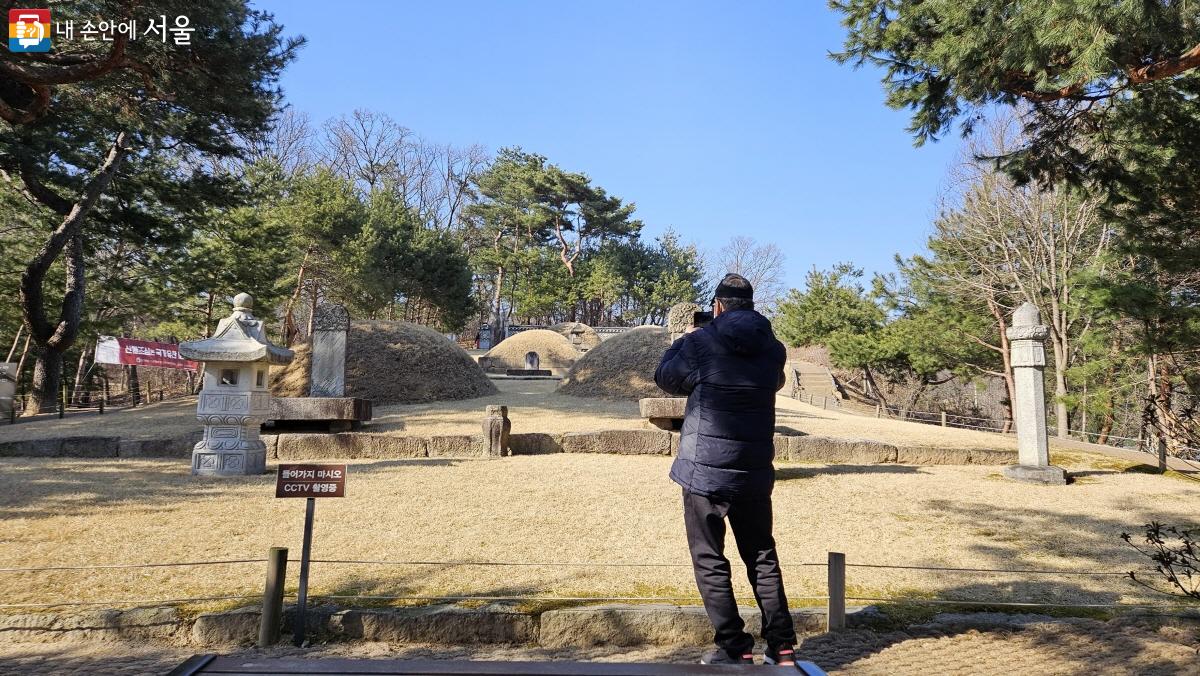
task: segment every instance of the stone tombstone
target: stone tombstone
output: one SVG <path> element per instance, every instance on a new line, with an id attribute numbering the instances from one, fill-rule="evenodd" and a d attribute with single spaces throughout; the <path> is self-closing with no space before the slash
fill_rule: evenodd
<path id="1" fill-rule="evenodd" d="M 343 397 L 345 393 L 345 364 L 347 337 L 349 328 L 349 314 L 344 306 L 333 304 L 321 304 L 316 308 L 312 341 L 310 384 L 310 397 Z"/>
<path id="2" fill-rule="evenodd" d="M 539 369 L 540 363 L 540 357 L 538 353 L 534 351 L 530 351 L 525 356 L 525 369 L 535 371 Z"/>
<path id="3" fill-rule="evenodd" d="M 483 433 L 485 448 L 485 452 L 488 457 L 501 457 L 510 455 L 509 443 L 511 431 L 511 422 L 507 415 L 507 406 L 497 405 L 488 405 L 485 409 L 485 417 L 483 421 Z"/>
<path id="4" fill-rule="evenodd" d="M 672 342 L 680 337 L 693 327 L 694 313 L 701 311 L 702 308 L 696 303 L 679 303 L 674 305 L 668 310 L 667 321 L 667 327 Z"/>
<path id="5" fill-rule="evenodd" d="M 272 344 L 266 337 L 263 321 L 253 317 L 253 297 L 243 292 L 235 297 L 233 313 L 220 321 L 211 338 L 179 344 L 180 356 L 204 363 L 202 389 L 198 397 L 197 418 L 205 426 L 202 439 L 192 450 L 192 475 L 226 476 L 260 474 L 265 471 L 265 446 L 259 435 L 260 425 L 271 416 L 271 394 L 269 388 L 269 366 L 290 364 L 294 356 L 292 351 Z"/>
<path id="6" fill-rule="evenodd" d="M 1041 324 L 1039 311 L 1032 303 L 1026 302 L 1014 312 L 1011 326 L 1005 331 L 1010 343 L 1011 362 L 1013 370 L 1015 397 L 1013 410 L 1017 436 L 1019 464 L 1005 468 L 1005 475 L 1014 479 L 1031 482 L 1062 485 L 1066 483 L 1066 471 L 1050 464 L 1049 458 L 1044 381 L 1045 354 L 1044 343 L 1049 334 L 1049 328 Z"/>

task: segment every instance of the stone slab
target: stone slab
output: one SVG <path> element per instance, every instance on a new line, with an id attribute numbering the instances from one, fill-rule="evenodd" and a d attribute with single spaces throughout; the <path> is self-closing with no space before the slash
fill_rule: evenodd
<path id="1" fill-rule="evenodd" d="M 577 432 L 564 434 L 561 443 L 563 452 L 572 453 L 602 453 L 627 454 L 670 455 L 672 450 L 672 433 L 662 430 L 606 430 L 594 432 Z"/>
<path id="2" fill-rule="evenodd" d="M 505 374 L 506 376 L 515 377 L 523 376 L 542 377 L 548 377 L 553 375 L 552 371 L 547 369 L 506 369 Z"/>
<path id="3" fill-rule="evenodd" d="M 175 607 L 149 607 L 125 610 L 105 609 L 65 613 L 34 613 L 0 614 L 0 642 L 108 641 L 172 639 L 183 629 L 184 623 Z"/>
<path id="4" fill-rule="evenodd" d="M 252 606 L 225 612 L 199 614 L 192 625 L 191 636 L 193 643 L 205 647 L 232 645 L 245 645 L 256 641 L 262 614 L 260 606 Z"/>
<path id="5" fill-rule="evenodd" d="M 1067 485 L 1068 473 L 1062 468 L 1051 465 L 1040 466 L 1032 465 L 1018 465 L 1005 466 L 1003 473 L 1008 478 L 1024 482 L 1051 485 Z"/>
<path id="6" fill-rule="evenodd" d="M 201 441 L 203 434 L 202 430 L 198 429 L 189 433 L 170 438 L 148 439 L 120 439 L 118 457 L 175 457 L 182 458 L 191 456 L 192 450 L 197 443 Z"/>
<path id="7" fill-rule="evenodd" d="M 863 439 L 845 439 L 805 435 L 787 437 L 787 458 L 792 461 L 832 463 L 866 464 L 897 463 L 898 450 L 895 446 L 878 441 Z M 777 457 L 781 455 L 777 446 Z"/>
<path id="8" fill-rule="evenodd" d="M 510 452 L 514 455 L 530 455 L 556 453 L 562 453 L 562 434 L 538 433 L 510 434 L 509 444 Z"/>
<path id="9" fill-rule="evenodd" d="M 639 407 L 641 418 L 684 418 L 687 399 L 680 397 L 656 397 L 654 398 L 643 398 L 639 400 Z"/>
<path id="10" fill-rule="evenodd" d="M 70 457 L 93 458 L 114 458 L 119 456 L 120 438 L 113 436 L 71 436 L 65 437 L 0 442 L 0 457 Z"/>
<path id="11" fill-rule="evenodd" d="M 488 457 L 485 441 L 481 435 L 441 435 L 429 437 L 427 441 L 428 457 Z"/>
<path id="12" fill-rule="evenodd" d="M 333 458 L 376 458 L 383 459 L 406 458 L 422 458 L 428 455 L 428 443 L 425 438 L 349 432 L 336 434 L 318 433 L 282 433 L 275 435 L 263 435 L 264 441 L 271 447 L 270 439 L 274 439 L 274 458 L 281 460 L 299 460 Z"/>
<path id="13" fill-rule="evenodd" d="M 427 607 L 390 610 L 353 609 L 335 613 L 329 620 L 329 629 L 332 634 L 342 638 L 393 643 L 447 643 L 456 645 L 478 643 L 527 643 L 537 640 L 538 622 L 536 616 L 504 607 L 487 607 L 470 609 L 454 606 L 440 605 Z"/>
<path id="14" fill-rule="evenodd" d="M 372 402 L 364 399 L 345 397 L 276 397 L 271 400 L 271 419 L 277 421 L 345 421 L 360 422 L 372 420 Z"/>
<path id="15" fill-rule="evenodd" d="M 949 448 L 914 446 L 897 446 L 897 462 L 902 464 L 919 465 L 1003 465 L 1015 463 L 1017 459 L 1017 451 L 1001 449 Z"/>

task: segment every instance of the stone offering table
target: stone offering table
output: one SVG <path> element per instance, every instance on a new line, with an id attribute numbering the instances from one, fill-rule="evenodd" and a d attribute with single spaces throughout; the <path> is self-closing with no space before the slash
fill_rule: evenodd
<path id="1" fill-rule="evenodd" d="M 684 417 L 687 399 L 679 397 L 662 397 L 660 398 L 643 398 L 639 400 L 639 406 L 641 417 L 645 418 L 653 425 L 661 429 L 676 431 L 681 430 Z"/>

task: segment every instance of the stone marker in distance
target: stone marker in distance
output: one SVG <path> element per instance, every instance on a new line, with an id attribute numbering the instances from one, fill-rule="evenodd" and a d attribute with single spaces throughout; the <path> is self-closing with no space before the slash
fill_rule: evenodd
<path id="1" fill-rule="evenodd" d="M 1056 485 L 1067 484 L 1066 470 L 1049 464 L 1049 457 L 1043 372 L 1045 364 L 1044 342 L 1049 333 L 1048 327 L 1041 324 L 1039 310 L 1027 301 L 1014 312 L 1012 325 L 1005 331 L 1010 343 L 1016 402 L 1012 402 L 1017 436 L 1019 464 L 1004 468 L 1004 474 L 1010 478 L 1022 481 Z"/>

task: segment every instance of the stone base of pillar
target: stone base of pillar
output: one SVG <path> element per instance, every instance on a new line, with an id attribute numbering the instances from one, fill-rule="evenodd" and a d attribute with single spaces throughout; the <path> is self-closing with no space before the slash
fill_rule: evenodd
<path id="1" fill-rule="evenodd" d="M 266 456 L 265 445 L 259 442 L 260 449 L 215 450 L 204 446 L 202 442 L 193 449 L 191 473 L 197 476 L 239 476 L 263 474 L 266 470 Z"/>
<path id="2" fill-rule="evenodd" d="M 1036 483 L 1048 485 L 1067 485 L 1068 473 L 1062 468 L 1051 465 L 1040 466 L 1036 465 L 1013 465 L 1004 468 L 1003 473 L 1007 478 L 1030 483 Z"/>

